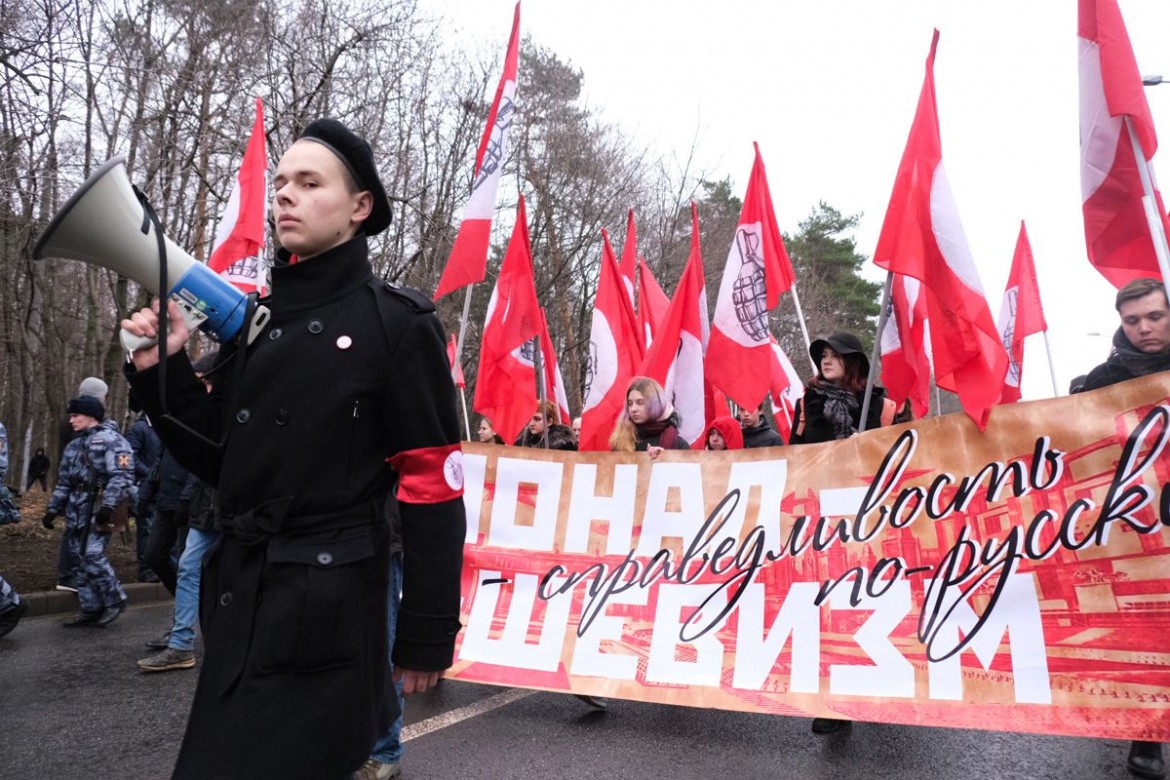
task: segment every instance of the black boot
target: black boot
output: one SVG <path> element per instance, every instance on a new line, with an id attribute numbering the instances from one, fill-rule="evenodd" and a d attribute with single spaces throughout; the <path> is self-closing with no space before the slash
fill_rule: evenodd
<path id="1" fill-rule="evenodd" d="M 67 628 L 90 627 L 96 627 L 100 618 L 104 612 L 81 612 L 72 618 L 63 622 L 62 625 Z"/>
<path id="2" fill-rule="evenodd" d="M 824 734 L 833 733 L 841 730 L 847 726 L 849 721 L 840 719 L 820 718 L 814 718 L 811 728 L 812 733 L 817 734 Z"/>
<path id="3" fill-rule="evenodd" d="M 0 637 L 5 636 L 13 630 L 27 611 L 28 609 L 28 602 L 22 600 L 19 604 L 0 614 Z"/>
<path id="4" fill-rule="evenodd" d="M 1128 757 L 1127 764 L 1129 771 L 1133 774 L 1149 780 L 1162 780 L 1165 776 L 1165 769 L 1160 742 L 1133 741 Z"/>

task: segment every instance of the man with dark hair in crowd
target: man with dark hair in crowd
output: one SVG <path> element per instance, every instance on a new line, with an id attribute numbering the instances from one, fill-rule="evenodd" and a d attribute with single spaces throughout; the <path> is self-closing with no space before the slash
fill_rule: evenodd
<path id="1" fill-rule="evenodd" d="M 393 655 L 394 673 L 407 695 L 433 687 L 452 660 L 458 621 L 465 521 L 459 429 L 445 337 L 429 296 L 389 286 L 372 274 L 367 239 L 388 227 L 392 211 L 368 144 L 335 119 L 312 122 L 281 158 L 274 176 L 273 215 L 280 249 L 272 273 L 271 319 L 250 344 L 244 335 L 224 348 L 222 403 L 206 393 L 183 349 L 191 334 L 173 302 L 167 303 L 168 334 L 162 345 L 135 351 L 126 373 L 165 443 L 195 475 L 218 487 L 221 537 L 203 561 L 201 611 L 206 654 L 174 775 L 175 780 L 342 779 L 358 770 L 398 709 L 387 672 L 387 597 L 390 569 L 390 510 L 400 514 L 403 540 L 403 588 Z M 159 314 L 147 307 L 121 323 L 132 336 L 158 338 Z"/>
<path id="2" fill-rule="evenodd" d="M 152 525 L 154 506 L 143 506 L 140 511 L 139 495 L 154 473 L 161 455 L 162 445 L 147 415 L 141 411 L 141 406 L 131 391 L 129 403 L 130 409 L 138 413 L 136 418 L 127 431 L 125 437 L 130 444 L 135 456 L 135 471 L 131 505 L 134 510 L 138 581 L 143 582 L 158 582 L 159 578 L 146 563 L 148 543 Z"/>
<path id="3" fill-rule="evenodd" d="M 1129 282 L 1118 291 L 1114 302 L 1122 323 L 1112 339 L 1112 351 L 1108 359 L 1090 372 L 1080 387 L 1080 391 L 1090 391 L 1149 374 L 1170 369 L 1170 305 L 1163 282 L 1143 277 Z M 1160 780 L 1166 775 L 1161 743 L 1145 741 L 1132 741 L 1127 763 L 1130 773 L 1151 780 Z"/>
<path id="4" fill-rule="evenodd" d="M 28 465 L 25 491 L 30 490 L 34 483 L 39 483 L 43 492 L 48 492 L 47 476 L 51 465 L 49 458 L 45 454 L 44 448 L 37 448 Z"/>
<path id="5" fill-rule="evenodd" d="M 778 446 L 783 446 L 784 442 L 779 433 L 773 428 L 766 415 L 770 408 L 770 402 L 766 395 L 756 409 L 740 408 L 738 416 L 742 429 L 744 448 L 756 448 Z"/>

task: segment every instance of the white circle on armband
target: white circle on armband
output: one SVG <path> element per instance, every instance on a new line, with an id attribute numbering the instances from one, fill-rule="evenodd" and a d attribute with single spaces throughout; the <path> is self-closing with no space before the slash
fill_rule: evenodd
<path id="1" fill-rule="evenodd" d="M 446 482 L 452 490 L 462 490 L 464 483 L 463 460 L 463 454 L 461 450 L 455 450 L 449 454 L 444 463 L 443 471 Z"/>

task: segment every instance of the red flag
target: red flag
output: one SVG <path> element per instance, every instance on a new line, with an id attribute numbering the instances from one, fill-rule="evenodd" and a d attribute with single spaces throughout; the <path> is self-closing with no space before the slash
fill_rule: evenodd
<path id="1" fill-rule="evenodd" d="M 634 210 L 628 210 L 627 231 L 620 264 L 620 269 L 630 300 L 632 309 L 634 308 L 635 292 L 635 279 L 637 272 L 637 239 Z"/>
<path id="2" fill-rule="evenodd" d="M 255 291 L 263 293 L 266 281 L 266 271 L 263 261 L 267 236 L 268 196 L 268 169 L 262 99 L 255 98 L 256 116 L 237 179 L 234 183 L 222 218 L 217 228 L 212 252 L 208 259 L 208 267 L 222 276 L 245 293 Z"/>
<path id="3" fill-rule="evenodd" d="M 1029 335 L 1046 331 L 1047 327 L 1042 308 L 1032 254 L 1024 223 L 1022 222 L 1001 309 L 999 324 L 1001 338 L 1009 360 L 1008 369 L 1004 379 L 1001 403 L 1014 403 L 1021 397 L 1020 386 L 1022 374 L 1024 339 Z"/>
<path id="4" fill-rule="evenodd" d="M 472 191 L 464 210 L 460 227 L 445 269 L 435 292 L 435 301 L 450 292 L 484 280 L 499 182 L 507 150 L 507 141 L 514 112 L 514 102 L 517 85 L 520 5 L 517 1 L 504 67 L 478 151 Z"/>
<path id="5" fill-rule="evenodd" d="M 549 399 L 554 401 L 559 413 L 559 419 L 550 422 L 570 423 L 571 418 L 565 385 L 559 366 L 557 356 L 550 335 L 546 318 L 542 308 L 541 313 L 542 330 L 541 328 L 540 339 L 542 354 L 542 364 L 546 391 L 549 395 Z"/>
<path id="6" fill-rule="evenodd" d="M 771 388 L 770 392 L 773 402 L 777 430 L 785 442 L 791 442 L 791 429 L 796 401 L 804 397 L 804 386 L 792 363 L 777 341 L 772 337 L 771 344 L 773 355 Z"/>
<path id="7" fill-rule="evenodd" d="M 705 422 L 704 373 L 704 355 L 709 335 L 705 285 L 699 238 L 699 225 L 697 207 L 692 201 L 692 240 L 689 258 L 664 320 L 639 373 L 657 380 L 664 388 L 680 417 L 679 435 L 688 442 L 696 441 L 703 435 Z"/>
<path id="8" fill-rule="evenodd" d="M 889 397 L 900 407 L 909 398 L 916 418 L 923 418 L 929 413 L 931 365 L 926 343 L 927 317 L 926 297 L 921 290 L 921 283 L 915 278 L 894 273 L 892 280 L 890 302 L 880 342 L 881 354 L 881 378 Z"/>
<path id="9" fill-rule="evenodd" d="M 603 451 L 609 448 L 609 438 L 625 402 L 625 392 L 630 381 L 637 373 L 643 358 L 639 328 L 607 231 L 602 229 L 603 251 L 600 275 L 593 313 L 579 451 Z"/>
<path id="10" fill-rule="evenodd" d="M 935 30 L 926 64 L 926 73 L 911 131 L 895 180 L 891 197 L 873 261 L 886 270 L 920 279 L 925 289 L 929 327 L 937 385 L 958 393 L 963 408 L 982 430 L 986 428 L 991 408 L 998 402 L 1007 359 L 990 313 L 964 233 L 943 164 L 932 71 L 939 32 Z"/>
<path id="11" fill-rule="evenodd" d="M 1129 38 L 1116 0 L 1078 0 L 1078 24 L 1080 100 L 1081 179 L 1085 233 L 1089 260 L 1110 283 L 1119 288 L 1136 277 L 1161 276 L 1153 241 L 1165 242 L 1166 219 L 1160 193 L 1155 189 L 1156 210 L 1162 221 L 1162 235 L 1152 237 L 1142 200 L 1144 193 L 1138 166 L 1153 158 L 1157 145 L 1156 134 Z M 1139 160 L 1126 124 L 1128 118 L 1141 145 L 1145 160 Z"/>
<path id="12" fill-rule="evenodd" d="M 650 347 L 661 323 L 664 319 L 670 304 L 670 300 L 656 280 L 647 265 L 644 257 L 640 257 L 638 268 L 638 286 L 640 291 L 637 312 L 637 317 L 639 324 L 639 332 L 643 334 L 643 342 L 647 351 Z"/>
<path id="13" fill-rule="evenodd" d="M 542 315 L 536 295 L 524 197 L 520 196 L 516 222 L 489 304 L 484 328 L 473 409 L 491 419 L 495 430 L 511 443 L 533 414 L 537 402 L 532 340 L 541 333 Z"/>
<path id="14" fill-rule="evenodd" d="M 794 282 L 794 273 L 777 225 L 762 158 L 756 143 L 755 157 L 736 232 L 729 251 L 716 304 L 705 370 L 711 382 L 741 407 L 755 409 L 768 393 L 771 379 L 772 355 L 768 311 L 776 307 L 781 293 L 791 288 Z"/>
<path id="15" fill-rule="evenodd" d="M 466 384 L 464 374 L 461 366 L 456 359 L 457 344 L 455 333 L 450 333 L 447 348 L 448 356 L 453 380 L 456 387 L 461 389 L 465 388 Z"/>

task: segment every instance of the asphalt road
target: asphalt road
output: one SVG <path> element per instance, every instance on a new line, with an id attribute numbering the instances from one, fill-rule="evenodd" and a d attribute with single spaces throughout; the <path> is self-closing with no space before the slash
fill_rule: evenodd
<path id="1" fill-rule="evenodd" d="M 1123 761 L 1129 744 L 1118 740 L 1097 740 L 866 724 L 826 738 L 809 734 L 809 720 L 615 701 L 608 712 L 599 712 L 570 696 L 445 681 L 433 692 L 407 701 L 405 775 L 408 780 L 470 778 L 589 778 L 776 778 L 780 780 L 838 780 L 842 778 L 917 780 L 1129 780 Z M 134 663 L 147 652 L 142 642 L 161 633 L 170 622 L 170 601 L 134 607 L 107 630 L 67 630 L 58 625 L 67 614 L 28 618 L 0 644 L 0 779 L 56 778 L 98 780 L 149 780 L 170 777 L 196 679 L 194 670 L 143 675 Z"/>

